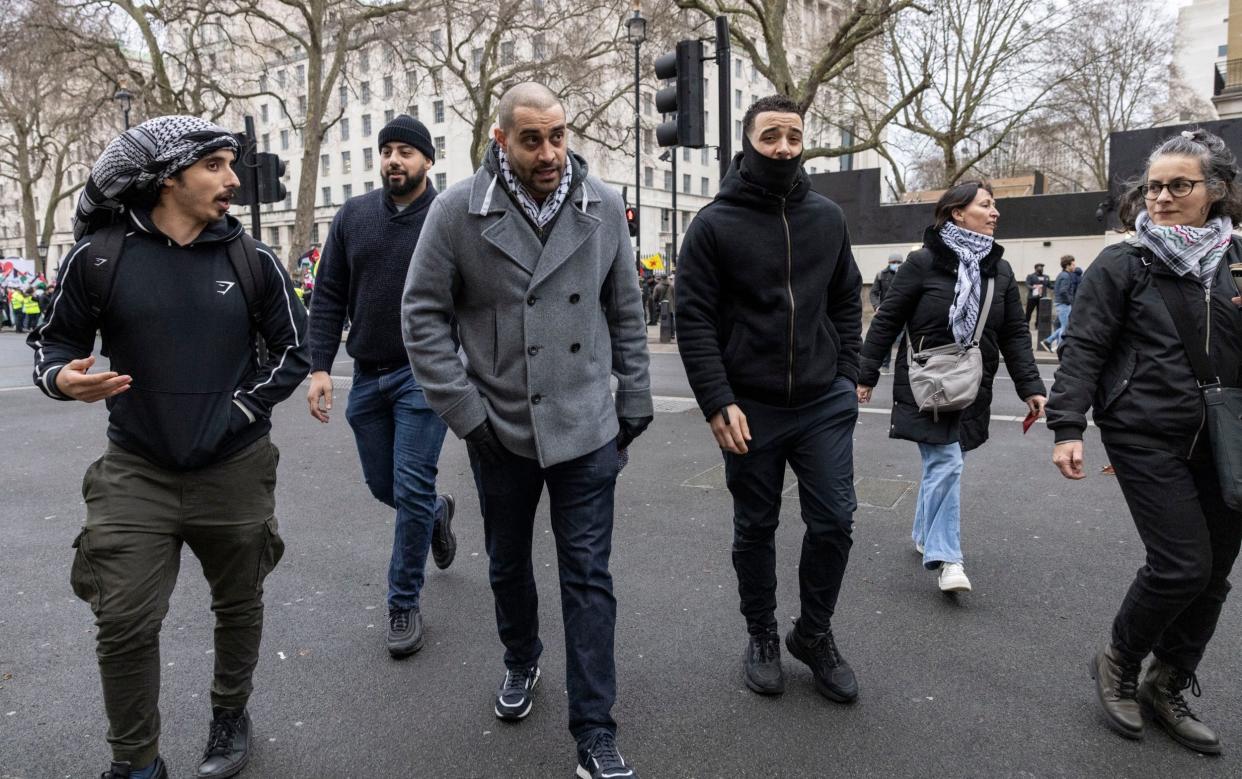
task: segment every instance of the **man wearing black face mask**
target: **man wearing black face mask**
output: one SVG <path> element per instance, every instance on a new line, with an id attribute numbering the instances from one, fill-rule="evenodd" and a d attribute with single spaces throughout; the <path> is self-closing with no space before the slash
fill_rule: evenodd
<path id="1" fill-rule="evenodd" d="M 861 338 L 861 282 L 840 208 L 812 190 L 801 165 L 803 120 L 800 107 L 786 96 L 771 96 L 755 102 L 744 116 L 743 152 L 735 157 L 715 199 L 690 224 L 678 260 L 677 320 L 680 353 L 697 400 L 724 455 L 727 484 L 734 500 L 733 560 L 749 636 L 742 669 L 746 685 L 759 694 L 778 694 L 785 689 L 776 619 L 775 530 L 777 526 L 786 463 L 797 475 L 802 518 L 806 525 L 798 571 L 802 613 L 784 641 L 791 654 L 810 666 L 818 692 L 837 702 L 853 702 L 859 693 L 854 674 L 838 649 L 830 624 L 851 546 L 852 517 L 856 504 L 853 486 L 852 433 L 858 414 L 854 388 L 858 379 Z"/>
<path id="2" fill-rule="evenodd" d="M 354 432 L 365 482 L 374 497 L 396 511 L 393 546 L 388 575 L 388 613 L 387 649 L 392 657 L 401 658 L 417 652 L 424 642 L 420 598 L 429 547 L 437 567 L 446 569 L 455 557 L 456 541 L 451 529 L 454 504 L 452 496 L 435 494 L 438 459 L 447 428 L 430 407 L 412 372 L 402 339 L 400 313 L 404 281 L 430 206 L 437 194 L 426 177 L 435 157 L 435 148 L 427 128 L 415 118 L 401 114 L 388 123 L 378 134 L 382 188 L 348 200 L 334 218 L 321 259 L 310 320 L 311 382 L 307 398 L 311 417 L 328 424 L 333 400 L 331 371 L 339 346 L 346 315 L 352 323 L 345 349 L 355 362 L 346 418 Z"/>

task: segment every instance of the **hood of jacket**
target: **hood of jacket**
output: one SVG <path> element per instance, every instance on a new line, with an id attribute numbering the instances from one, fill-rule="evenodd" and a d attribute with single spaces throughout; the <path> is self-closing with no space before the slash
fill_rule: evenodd
<path id="1" fill-rule="evenodd" d="M 785 193 L 772 192 L 757 183 L 744 172 L 744 153 L 739 152 L 734 157 L 718 191 L 717 197 L 723 200 L 759 210 L 779 210 L 783 201 L 795 202 L 804 200 L 811 189 L 809 177 L 803 169 L 799 168 L 792 187 Z"/>
<path id="2" fill-rule="evenodd" d="M 245 230 L 238 218 L 226 213 L 221 219 L 208 224 L 198 236 L 186 246 L 186 248 L 205 245 L 226 243 L 235 239 Z M 131 223 L 142 232 L 167 240 L 176 245 L 175 241 L 160 230 L 152 218 L 150 210 L 135 209 L 130 212 Z"/>

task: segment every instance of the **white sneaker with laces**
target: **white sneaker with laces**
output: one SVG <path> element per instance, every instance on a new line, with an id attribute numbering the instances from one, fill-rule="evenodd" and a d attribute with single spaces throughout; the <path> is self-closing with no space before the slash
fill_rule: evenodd
<path id="1" fill-rule="evenodd" d="M 971 584 L 964 571 L 963 563 L 944 563 L 941 567 L 938 580 L 939 588 L 942 592 L 970 592 Z"/>
<path id="2" fill-rule="evenodd" d="M 925 548 L 923 544 L 919 543 L 915 543 L 914 548 L 917 554 L 921 556 L 925 554 Z"/>

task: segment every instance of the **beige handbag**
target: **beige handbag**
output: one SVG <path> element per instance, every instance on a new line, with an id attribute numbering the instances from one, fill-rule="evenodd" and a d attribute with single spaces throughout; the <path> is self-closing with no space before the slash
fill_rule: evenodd
<path id="1" fill-rule="evenodd" d="M 994 284 L 983 278 L 981 282 L 987 289 L 971 343 L 965 346 L 955 343 L 920 351 L 914 353 L 908 327 L 906 333 L 908 356 L 908 380 L 916 404 L 921 412 L 931 412 L 936 420 L 940 411 L 959 411 L 970 406 L 976 399 L 983 377 L 982 355 L 979 346 L 993 298 Z"/>

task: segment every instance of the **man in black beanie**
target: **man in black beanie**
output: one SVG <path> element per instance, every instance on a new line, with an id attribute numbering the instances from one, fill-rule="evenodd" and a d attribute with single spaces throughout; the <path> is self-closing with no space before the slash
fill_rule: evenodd
<path id="1" fill-rule="evenodd" d="M 852 435 L 858 413 L 856 394 L 861 342 L 861 275 L 855 263 L 841 208 L 812 190 L 801 165 L 803 124 L 801 107 L 786 96 L 763 97 L 747 110 L 743 123 L 743 152 L 735 157 L 716 197 L 691 223 L 678 256 L 677 313 L 679 349 L 692 390 L 724 455 L 726 482 L 734 503 L 733 561 L 749 637 L 743 665 L 744 681 L 757 694 L 779 694 L 785 689 L 776 619 L 776 534 L 786 463 L 797 476 L 802 518 L 806 526 L 798 569 L 801 614 L 784 640 L 789 652 L 810 667 L 818 692 L 837 702 L 855 701 L 859 690 L 852 670 L 839 651 L 830 625 L 850 551 L 856 498 L 853 486 Z"/>
<path id="2" fill-rule="evenodd" d="M 451 528 L 454 506 L 452 495 L 436 495 L 437 464 L 447 427 L 429 407 L 408 362 L 401 333 L 400 309 L 407 271 L 428 210 L 437 193 L 426 177 L 436 155 L 430 135 L 422 122 L 403 114 L 393 119 L 378 134 L 382 188 L 348 199 L 334 218 L 321 258 L 310 319 L 311 384 L 307 397 L 311 416 L 323 423 L 329 422 L 333 399 L 331 372 L 347 315 L 351 323 L 346 349 L 355 362 L 346 418 L 354 432 L 365 481 L 374 497 L 397 511 L 388 580 L 388 651 L 395 659 L 415 653 L 424 645 L 420 598 L 429 547 L 438 568 L 447 568 L 455 558 L 456 540 Z"/>

